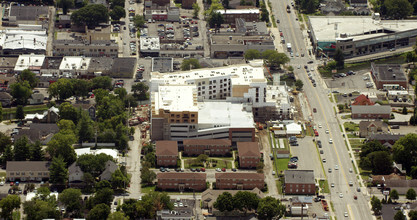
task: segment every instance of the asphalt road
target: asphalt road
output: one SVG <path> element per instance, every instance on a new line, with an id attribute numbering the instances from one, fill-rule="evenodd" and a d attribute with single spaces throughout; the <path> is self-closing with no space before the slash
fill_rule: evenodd
<path id="1" fill-rule="evenodd" d="M 357 179 L 354 172 L 350 174 L 349 169 L 353 169 L 352 163 L 333 108 L 335 105 L 329 101 L 328 95 L 329 90 L 325 85 L 315 70 L 313 76 L 317 83 L 317 87 L 314 87 L 308 77 L 306 69 L 303 68 L 311 59 L 306 49 L 308 45 L 306 31 L 301 31 L 293 8 L 291 8 L 291 13 L 286 13 L 286 6 L 292 3 L 288 0 L 284 1 L 271 1 L 274 17 L 280 20 L 279 28 L 283 33 L 285 39 L 285 43 L 291 43 L 294 55 L 304 53 L 305 57 L 295 57 L 291 58 L 290 65 L 294 66 L 296 76 L 304 82 L 304 92 L 311 108 L 316 108 L 318 112 L 313 114 L 313 121 L 317 124 L 322 124 L 323 128 L 319 130 L 319 138 L 323 144 L 324 156 L 327 161 L 324 165 L 329 184 L 334 183 L 335 187 L 331 189 L 330 199 L 334 206 L 335 213 L 330 213 L 340 219 L 346 219 L 343 214 L 347 211 L 350 219 L 373 219 L 368 203 L 368 199 L 361 194 L 356 192 L 356 187 L 358 187 Z M 313 64 L 308 64 L 308 69 L 317 67 L 317 60 Z M 349 181 L 355 182 L 352 188 L 348 185 Z M 356 194 L 358 197 L 357 201 L 352 197 Z M 332 168 L 332 173 L 328 173 L 328 168 Z M 338 165 L 338 170 L 334 171 L 335 165 Z M 334 140 L 332 144 L 328 143 L 330 139 Z M 324 130 L 329 129 L 328 135 Z M 343 198 L 339 197 L 342 192 Z M 300 69 L 296 68 L 301 65 Z M 285 50 L 285 45 L 282 46 Z"/>

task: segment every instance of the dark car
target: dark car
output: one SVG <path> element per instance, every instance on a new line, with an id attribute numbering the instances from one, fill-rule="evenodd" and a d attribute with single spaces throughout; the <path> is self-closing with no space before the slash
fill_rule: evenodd
<path id="1" fill-rule="evenodd" d="M 303 67 L 306 69 L 308 69 L 308 66 L 306 65 Z"/>
<path id="2" fill-rule="evenodd" d="M 315 61 L 309 61 L 306 63 L 311 64 L 315 63 L 313 62 Z"/>
<path id="3" fill-rule="evenodd" d="M 233 168 L 232 171 L 235 172 L 238 170 L 235 168 Z"/>
<path id="4" fill-rule="evenodd" d="M 277 19 L 277 23 L 280 23 L 280 21 L 281 20 Z"/>

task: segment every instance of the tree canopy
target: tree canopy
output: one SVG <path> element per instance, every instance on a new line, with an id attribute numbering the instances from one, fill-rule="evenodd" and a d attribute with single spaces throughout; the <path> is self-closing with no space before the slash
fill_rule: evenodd
<path id="1" fill-rule="evenodd" d="M 59 201 L 66 206 L 66 213 L 68 213 L 70 217 L 71 215 L 72 217 L 74 213 L 76 217 L 77 216 L 81 214 L 82 203 L 80 202 L 82 201 L 81 197 L 82 193 L 79 189 L 72 188 L 68 188 L 63 191 L 63 192 L 59 194 Z"/>
<path id="2" fill-rule="evenodd" d="M 262 52 L 262 58 L 264 59 L 264 63 L 270 67 L 278 67 L 278 68 L 282 65 L 289 62 L 290 60 L 287 55 L 283 53 L 279 53 L 275 50 L 267 50 Z"/>
<path id="3" fill-rule="evenodd" d="M 189 58 L 191 59 L 184 59 L 181 65 L 181 70 L 183 71 L 193 69 L 197 69 L 201 68 L 201 66 L 198 60 L 194 58 Z"/>
<path id="4" fill-rule="evenodd" d="M 20 73 L 18 77 L 18 81 L 21 82 L 27 81 L 32 89 L 36 87 L 39 80 L 40 79 L 36 78 L 36 74 L 27 69 L 25 69 Z"/>
<path id="5" fill-rule="evenodd" d="M 0 210 L 1 208 L 0 216 L 5 219 L 12 219 L 12 214 L 15 209 L 19 209 L 21 204 L 21 201 L 19 196 L 17 195 L 8 195 L 8 196 L 0 200 Z"/>
<path id="6" fill-rule="evenodd" d="M 285 212 L 285 206 L 280 203 L 280 201 L 272 197 L 268 196 L 260 200 L 257 211 L 259 219 L 272 219 L 275 217 L 280 218 L 284 216 Z"/>
<path id="7" fill-rule="evenodd" d="M 91 209 L 87 217 L 87 220 L 100 220 L 107 219 L 110 213 L 110 207 L 106 204 L 99 204 L 95 206 Z"/>
<path id="8" fill-rule="evenodd" d="M 417 166 L 417 134 L 413 133 L 410 133 L 405 136 L 400 138 L 393 146 L 393 157 L 394 161 L 403 165 L 403 168 L 407 170 L 407 173 L 410 172 L 412 166 Z"/>
<path id="9" fill-rule="evenodd" d="M 217 197 L 217 198 L 213 205 L 215 208 L 222 212 L 227 211 L 232 211 L 234 208 L 234 204 L 233 197 L 229 192 L 225 192 L 221 194 Z"/>
<path id="10" fill-rule="evenodd" d="M 28 99 L 31 97 L 32 93 L 31 87 L 28 81 L 20 81 L 22 82 L 17 82 L 10 85 L 10 89 L 11 89 L 10 93 L 18 105 L 23 105 L 27 104 Z"/>
<path id="11" fill-rule="evenodd" d="M 407 0 L 383 0 L 386 11 L 386 16 L 393 19 L 403 19 L 411 15 L 412 14 L 414 9 L 410 2 Z"/>
<path id="12" fill-rule="evenodd" d="M 108 22 L 109 17 L 108 10 L 104 5 L 100 4 L 89 4 L 75 11 L 71 14 L 71 21 L 75 24 L 80 26 L 81 25 L 86 25 L 90 28 L 92 28 L 103 22 Z"/>
<path id="13" fill-rule="evenodd" d="M 261 56 L 260 52 L 258 51 L 260 50 L 253 49 L 249 49 L 245 51 L 244 58 L 247 60 L 259 59 Z"/>
<path id="14" fill-rule="evenodd" d="M 417 195 L 414 189 L 410 188 L 406 193 L 406 199 L 411 200 L 415 200 Z"/>
<path id="15" fill-rule="evenodd" d="M 50 169 L 49 167 L 50 173 L 50 181 L 52 184 L 59 185 L 65 185 L 66 182 L 68 178 L 68 170 L 66 167 L 66 165 L 63 158 L 61 157 L 54 157 L 51 164 Z"/>

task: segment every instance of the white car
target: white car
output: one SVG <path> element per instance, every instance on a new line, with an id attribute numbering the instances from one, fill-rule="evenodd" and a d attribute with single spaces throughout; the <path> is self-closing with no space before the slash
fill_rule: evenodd
<path id="1" fill-rule="evenodd" d="M 221 169 L 220 168 L 216 168 L 217 173 L 218 172 L 221 172 Z"/>
<path id="2" fill-rule="evenodd" d="M 317 127 L 322 128 L 322 125 L 320 124 L 317 125 L 319 126 Z"/>
<path id="3" fill-rule="evenodd" d="M 337 170 L 339 169 L 339 166 L 337 165 L 336 164 L 334 169 Z"/>
<path id="4" fill-rule="evenodd" d="M 331 187 L 335 187 L 335 184 L 333 183 L 331 183 Z"/>
<path id="5" fill-rule="evenodd" d="M 322 162 L 325 163 L 326 161 L 325 157 L 323 160 L 322 158 Z"/>
<path id="6" fill-rule="evenodd" d="M 344 217 L 348 217 L 348 212 L 344 212 Z"/>
<path id="7" fill-rule="evenodd" d="M 332 139 L 329 139 L 329 143 L 332 144 L 333 143 Z"/>
<path id="8" fill-rule="evenodd" d="M 0 186 L 3 186 L 4 184 L 4 182 L 2 180 L 0 183 Z"/>
<path id="9" fill-rule="evenodd" d="M 349 181 L 349 186 L 353 186 L 353 181 Z"/>
<path id="10" fill-rule="evenodd" d="M 339 196 L 341 198 L 343 198 L 343 193 L 340 193 Z"/>
<path id="11" fill-rule="evenodd" d="M 349 168 L 349 172 L 352 173 L 353 172 L 352 168 Z"/>
<path id="12" fill-rule="evenodd" d="M 325 132 L 327 134 L 329 134 L 329 130 L 327 128 Z"/>

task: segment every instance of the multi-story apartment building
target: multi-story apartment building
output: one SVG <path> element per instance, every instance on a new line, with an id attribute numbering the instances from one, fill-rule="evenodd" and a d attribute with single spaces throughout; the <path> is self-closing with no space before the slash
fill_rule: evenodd
<path id="1" fill-rule="evenodd" d="M 156 154 L 157 166 L 168 167 L 176 166 L 177 165 L 178 153 L 178 146 L 177 141 L 156 141 Z"/>
<path id="2" fill-rule="evenodd" d="M 216 189 L 224 189 L 247 190 L 251 190 L 255 188 L 261 189 L 262 190 L 263 189 L 265 184 L 264 179 L 264 174 L 260 173 L 217 173 L 215 174 L 216 184 Z"/>
<path id="3" fill-rule="evenodd" d="M 314 171 L 312 170 L 286 170 L 284 176 L 285 174 L 285 183 L 284 181 L 285 194 L 295 194 L 314 195 L 316 191 L 316 185 L 314 177 Z"/>
<path id="4" fill-rule="evenodd" d="M 252 22 L 255 21 L 255 22 L 259 21 L 260 17 L 260 10 L 256 8 L 252 8 L 248 9 L 225 9 L 215 11 L 218 12 L 222 14 L 224 19 L 224 23 L 227 24 L 235 24 L 235 22 L 236 18 L 240 18 L 244 19 L 248 22 Z"/>
<path id="5" fill-rule="evenodd" d="M 237 145 L 238 152 L 239 158 L 239 168 L 256 168 L 256 167 L 260 161 L 261 157 L 260 151 L 259 150 L 259 146 L 258 142 L 238 142 Z"/>
<path id="6" fill-rule="evenodd" d="M 187 139 L 183 140 L 183 147 L 184 151 L 183 153 L 187 155 L 197 155 L 204 154 L 212 156 L 216 155 L 217 156 L 224 156 L 228 154 L 230 154 L 231 146 L 231 141 L 228 139 L 204 139 L 206 140 L 198 139 Z"/>
<path id="7" fill-rule="evenodd" d="M 13 181 L 17 180 L 24 181 L 37 181 L 48 180 L 49 178 L 49 167 L 50 163 L 47 161 L 7 161 L 6 175 L 6 179 L 9 181 Z"/>
<path id="8" fill-rule="evenodd" d="M 207 188 L 206 181 L 206 173 L 158 173 L 157 176 L 157 187 L 162 190 L 166 190 L 187 191 L 202 191 L 206 189 Z"/>

